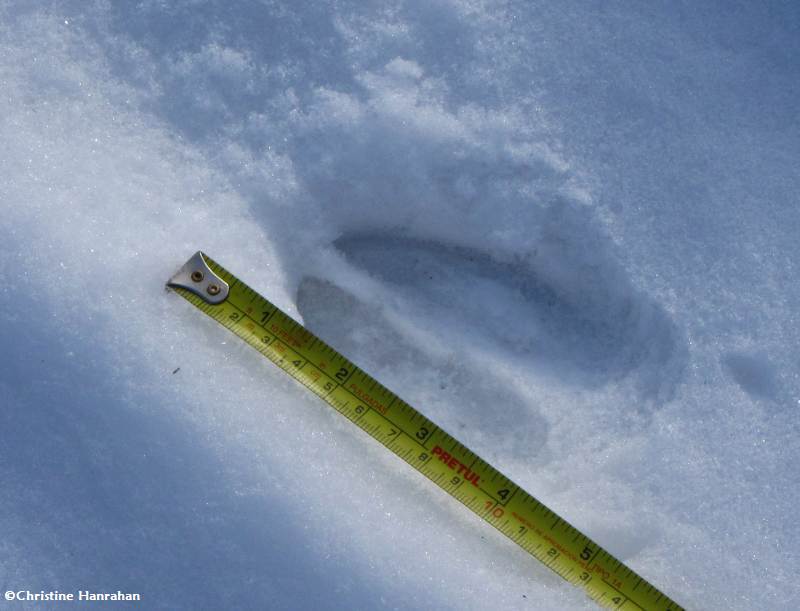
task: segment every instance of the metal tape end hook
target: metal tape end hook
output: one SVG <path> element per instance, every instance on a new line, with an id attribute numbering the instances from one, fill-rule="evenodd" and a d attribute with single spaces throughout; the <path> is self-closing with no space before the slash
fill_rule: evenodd
<path id="1" fill-rule="evenodd" d="M 208 303 L 214 305 L 221 303 L 226 299 L 229 293 L 229 285 L 211 270 L 206 261 L 202 252 L 198 250 L 167 283 L 168 287 L 185 289 L 196 295 Z"/>

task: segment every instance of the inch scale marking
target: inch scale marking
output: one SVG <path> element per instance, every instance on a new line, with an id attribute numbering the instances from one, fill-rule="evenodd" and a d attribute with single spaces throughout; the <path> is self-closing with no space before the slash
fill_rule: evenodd
<path id="1" fill-rule="evenodd" d="M 683 608 L 506 477 L 385 387 L 203 253 L 197 252 L 166 285 L 235 334 L 400 458 L 567 581 L 582 588 L 591 599 L 606 608 L 628 610 L 679 611 Z"/>

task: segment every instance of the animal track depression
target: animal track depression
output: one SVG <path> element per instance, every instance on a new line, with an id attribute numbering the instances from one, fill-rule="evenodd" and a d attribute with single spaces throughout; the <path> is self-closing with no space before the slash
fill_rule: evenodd
<path id="1" fill-rule="evenodd" d="M 334 243 L 349 261 L 413 302 L 425 304 L 428 318 L 435 319 L 440 330 L 455 337 L 467 337 L 476 343 L 487 342 L 507 352 L 509 357 L 558 375 L 568 383 L 592 387 L 614 379 L 633 377 L 643 399 L 669 396 L 679 376 L 684 352 L 674 325 L 661 307 L 636 292 L 610 259 L 590 261 L 580 258 L 582 251 L 570 251 L 567 240 L 543 245 L 540 252 L 505 262 L 478 250 L 393 235 L 355 234 L 342 237 Z"/>

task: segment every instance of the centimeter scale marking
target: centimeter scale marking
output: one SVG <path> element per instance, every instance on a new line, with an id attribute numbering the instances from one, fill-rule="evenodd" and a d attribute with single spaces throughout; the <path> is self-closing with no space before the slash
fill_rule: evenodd
<path id="1" fill-rule="evenodd" d="M 544 505 L 343 356 L 207 256 L 198 251 L 167 284 L 195 306 L 234 333 L 356 425 L 567 581 L 584 589 L 588 596 L 604 608 L 630 610 L 678 611 L 684 609 Z"/>

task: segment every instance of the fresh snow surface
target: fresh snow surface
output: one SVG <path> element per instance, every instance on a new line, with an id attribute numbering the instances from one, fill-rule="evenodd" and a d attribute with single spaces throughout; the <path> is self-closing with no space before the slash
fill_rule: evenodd
<path id="1" fill-rule="evenodd" d="M 141 592 L 145 609 L 591 609 L 593 603 L 453 501 L 207 317 L 164 288 L 164 281 L 195 251 L 202 248 L 687 607 L 697 609 L 798 609 L 800 479 L 800 211 L 800 5 L 793 1 L 625 2 L 436 0 L 380 1 L 5 1 L 0 1 L 0 581 L 1 590 Z M 3 609 L 68 609 L 70 603 L 3 603 Z"/>

